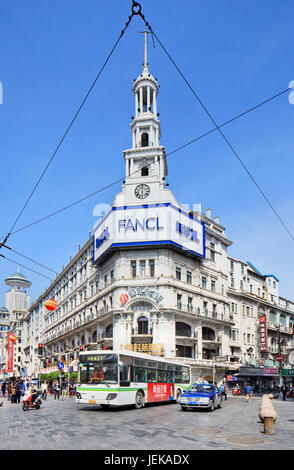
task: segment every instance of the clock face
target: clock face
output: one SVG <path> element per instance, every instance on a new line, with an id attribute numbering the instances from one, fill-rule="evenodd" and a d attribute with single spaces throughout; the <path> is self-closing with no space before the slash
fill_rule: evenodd
<path id="1" fill-rule="evenodd" d="M 150 193 L 150 188 L 148 185 L 144 184 L 139 184 L 135 189 L 135 194 L 137 198 L 141 199 L 145 199 Z"/>

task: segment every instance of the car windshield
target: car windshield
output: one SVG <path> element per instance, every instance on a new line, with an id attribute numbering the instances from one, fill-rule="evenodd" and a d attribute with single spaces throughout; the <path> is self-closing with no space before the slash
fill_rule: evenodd
<path id="1" fill-rule="evenodd" d="M 213 386 L 208 384 L 195 384 L 193 385 L 186 390 L 189 392 L 200 392 L 209 393 L 213 391 Z"/>
<path id="2" fill-rule="evenodd" d="M 80 384 L 93 384 L 118 383 L 118 356 L 114 354 L 108 354 L 100 355 L 91 354 L 80 357 L 79 371 L 80 373 Z"/>

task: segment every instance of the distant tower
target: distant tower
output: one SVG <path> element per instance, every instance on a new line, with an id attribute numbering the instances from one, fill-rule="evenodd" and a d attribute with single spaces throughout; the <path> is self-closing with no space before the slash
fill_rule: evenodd
<path id="1" fill-rule="evenodd" d="M 26 291 L 31 285 L 31 283 L 24 275 L 20 273 L 18 268 L 18 272 L 15 273 L 6 278 L 5 281 L 6 285 L 10 287 L 6 294 L 6 307 L 9 311 L 10 315 L 10 322 L 17 322 L 29 308 L 30 299 Z"/>

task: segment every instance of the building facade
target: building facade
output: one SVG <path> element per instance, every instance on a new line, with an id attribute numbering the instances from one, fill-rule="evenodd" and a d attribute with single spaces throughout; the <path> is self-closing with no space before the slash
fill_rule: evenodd
<path id="1" fill-rule="evenodd" d="M 61 357 L 71 361 L 77 359 L 80 348 L 121 350 L 128 349 L 159 355 L 192 365 L 193 380 L 200 376 L 219 382 L 224 376 L 237 374 L 241 366 L 252 366 L 271 369 L 267 377 L 276 380 L 275 352 L 282 351 L 287 367 L 287 354 L 291 351 L 294 320 L 294 302 L 280 298 L 278 292 L 278 279 L 273 275 L 263 275 L 250 263 L 233 258 L 227 253 L 231 244 L 218 217 L 212 218 L 210 208 L 204 213 L 182 208 L 166 183 L 167 165 L 165 148 L 160 145 L 161 129 L 157 111 L 157 98 L 159 87 L 156 79 L 151 75 L 147 61 L 147 34 L 145 34 L 145 52 L 142 72 L 133 84 L 135 115 L 131 123 L 132 147 L 123 152 L 126 170 L 121 192 L 116 195 L 111 210 L 96 226 L 93 234 L 44 293 L 33 303 L 23 320 L 23 359 L 30 367 L 30 374 L 36 374 L 39 370 L 55 368 Z M 59 306 L 52 313 L 45 309 L 45 301 L 53 297 Z M 37 343 L 44 343 L 44 354 L 41 359 L 37 354 Z M 266 318 L 266 339 L 261 332 L 261 316 Z"/>

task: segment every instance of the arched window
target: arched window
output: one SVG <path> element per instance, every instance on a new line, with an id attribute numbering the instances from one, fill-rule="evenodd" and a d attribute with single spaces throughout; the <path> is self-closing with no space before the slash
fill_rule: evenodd
<path id="1" fill-rule="evenodd" d="M 149 168 L 147 167 L 143 167 L 141 170 L 141 176 L 148 176 L 149 174 Z"/>
<path id="2" fill-rule="evenodd" d="M 149 138 L 148 133 L 143 133 L 141 137 L 141 147 L 148 147 L 149 145 Z"/>
<path id="3" fill-rule="evenodd" d="M 145 317 L 140 317 L 138 320 L 138 334 L 148 334 L 148 319 Z"/>
<path id="4" fill-rule="evenodd" d="M 202 330 L 202 339 L 205 340 L 211 341 L 215 341 L 215 331 L 210 328 L 206 327 L 203 327 Z"/>
<path id="5" fill-rule="evenodd" d="M 192 337 L 191 336 L 191 328 L 188 324 L 181 322 L 176 322 L 176 336 Z"/>

